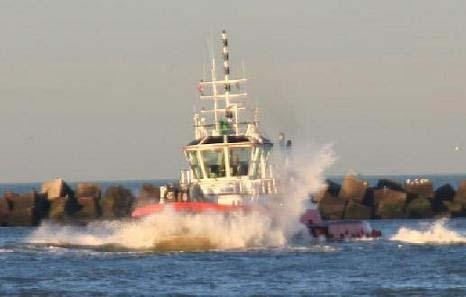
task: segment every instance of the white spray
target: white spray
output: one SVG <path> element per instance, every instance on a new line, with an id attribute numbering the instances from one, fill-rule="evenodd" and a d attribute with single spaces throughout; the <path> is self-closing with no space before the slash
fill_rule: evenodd
<path id="1" fill-rule="evenodd" d="M 401 227 L 396 234 L 391 237 L 390 240 L 408 243 L 417 244 L 462 244 L 466 243 L 466 237 L 458 232 L 451 230 L 446 226 L 447 221 L 446 219 L 442 219 L 436 221 L 430 225 L 428 229 L 424 230 L 420 230 L 412 229 L 405 227 Z"/>
<path id="2" fill-rule="evenodd" d="M 288 239 L 305 228 L 300 222 L 300 217 L 306 209 L 316 207 L 310 201 L 310 197 L 316 194 L 326 187 L 324 176 L 324 171 L 332 165 L 336 159 L 332 145 L 326 145 L 316 149 L 311 146 L 307 146 L 300 148 L 295 148 L 292 155 L 280 175 L 282 179 L 286 179 L 286 188 L 284 200 L 284 209 L 277 215 L 280 221 L 280 228 Z"/>
<path id="3" fill-rule="evenodd" d="M 45 223 L 34 232 L 26 241 L 32 243 L 40 243 L 81 246 L 100 246 L 110 244 L 118 245 L 130 249 L 165 249 L 169 241 L 168 249 L 180 250 L 195 249 L 241 249 L 261 247 L 283 247 L 289 242 L 290 238 L 304 227 L 299 221 L 301 215 L 308 205 L 309 194 L 315 194 L 325 186 L 323 175 L 324 170 L 333 163 L 335 159 L 331 146 L 325 146 L 318 150 L 303 150 L 296 152 L 289 165 L 293 170 L 293 175 L 288 185 L 283 207 L 277 212 L 267 213 L 259 212 L 233 213 L 227 216 L 207 214 L 188 215 L 168 211 L 136 221 L 96 221 L 85 227 L 60 226 L 52 223 Z M 177 247 L 178 242 L 181 246 Z"/>

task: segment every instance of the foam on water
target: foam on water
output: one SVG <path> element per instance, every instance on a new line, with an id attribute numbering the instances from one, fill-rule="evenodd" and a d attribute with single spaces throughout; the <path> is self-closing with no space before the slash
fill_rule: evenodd
<path id="1" fill-rule="evenodd" d="M 269 218 L 258 213 L 235 213 L 227 216 L 212 214 L 199 214 L 195 215 L 181 214 L 170 211 L 166 211 L 160 214 L 154 215 L 135 221 L 107 221 L 95 222 L 85 227 L 60 226 L 55 224 L 47 223 L 37 229 L 26 241 L 33 243 L 65 245 L 76 247 L 81 246 L 91 247 L 110 245 L 124 247 L 130 249 L 181 250 L 228 249 L 238 249 L 259 246 L 282 246 L 286 241 L 281 232 L 273 228 Z"/>
<path id="2" fill-rule="evenodd" d="M 299 219 L 305 208 L 309 193 L 315 193 L 324 187 L 323 173 L 326 168 L 332 164 L 334 159 L 333 152 L 330 146 L 325 146 L 319 150 L 307 151 L 312 157 L 306 162 L 295 160 L 294 171 L 294 178 L 290 183 L 285 205 L 277 212 L 264 212 L 232 213 L 227 216 L 212 214 L 182 214 L 168 211 L 138 220 L 118 221 L 95 221 L 84 227 L 63 226 L 46 222 L 25 240 L 30 243 L 45 244 L 53 244 L 58 246 L 89 247 L 116 246 L 131 249 L 170 250 L 184 250 L 243 249 L 259 247 L 284 247 L 295 234 L 303 229 L 303 225 L 299 223 Z"/>
<path id="3" fill-rule="evenodd" d="M 450 229 L 446 226 L 447 220 L 442 219 L 436 221 L 426 230 L 420 230 L 412 229 L 405 227 L 401 227 L 396 234 L 391 237 L 390 240 L 409 243 L 418 244 L 466 244 L 466 237 L 459 233 L 455 231 Z"/>

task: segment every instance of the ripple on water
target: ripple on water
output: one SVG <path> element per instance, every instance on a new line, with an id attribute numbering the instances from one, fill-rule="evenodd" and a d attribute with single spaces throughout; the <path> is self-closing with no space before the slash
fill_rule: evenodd
<path id="1" fill-rule="evenodd" d="M 55 242 L 24 243 L 31 237 L 8 235 L 17 231 L 13 229 L 2 230 L 5 244 L 0 245 L 0 256 L 3 265 L 0 271 L 0 295 L 46 295 L 55 294 L 59 296 L 99 296 L 132 295 L 151 296 L 155 294 L 232 295 L 276 294 L 281 295 L 380 295 L 395 296 L 412 294 L 425 296 L 440 294 L 465 295 L 463 284 L 466 271 L 462 266 L 466 261 L 463 244 L 451 244 L 413 243 L 394 240 L 393 236 L 403 227 L 415 231 L 425 233 L 435 225 L 435 221 L 377 221 L 378 227 L 386 233 L 385 238 L 370 241 L 324 242 L 308 244 L 292 244 L 281 247 L 257 247 L 228 250 L 215 250 L 191 252 L 164 252 L 129 250 L 121 250 L 117 247 L 105 245 L 95 246 L 62 244 Z M 466 233 L 466 220 L 447 221 L 443 227 L 462 236 Z"/>

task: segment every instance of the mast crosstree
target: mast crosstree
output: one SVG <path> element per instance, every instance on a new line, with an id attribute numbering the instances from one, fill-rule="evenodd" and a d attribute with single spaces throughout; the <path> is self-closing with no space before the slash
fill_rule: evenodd
<path id="1" fill-rule="evenodd" d="M 222 42 L 223 72 L 223 79 L 217 80 L 216 61 L 213 56 L 211 60 L 211 81 L 200 80 L 198 88 L 199 98 L 203 101 L 213 100 L 213 107 L 207 108 L 203 107 L 200 111 L 194 115 L 196 138 L 204 136 L 237 135 L 246 134 L 248 124 L 257 125 L 257 121 L 240 121 L 240 112 L 248 109 L 241 100 L 248 99 L 248 94 L 244 89 L 243 84 L 248 80 L 245 78 L 230 78 L 230 66 L 228 40 L 227 34 L 224 29 L 221 36 Z"/>

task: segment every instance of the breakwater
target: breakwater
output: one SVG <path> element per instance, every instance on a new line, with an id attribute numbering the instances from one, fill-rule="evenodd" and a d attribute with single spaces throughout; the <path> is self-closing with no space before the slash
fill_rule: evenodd
<path id="1" fill-rule="evenodd" d="M 0 200 L 0 226 L 34 226 L 46 219 L 66 224 L 85 224 L 93 220 L 105 219 L 106 220 L 129 218 L 133 208 L 146 204 L 159 202 L 160 188 L 156 184 L 142 183 L 136 197 L 130 189 L 119 184 L 107 185 L 103 186 L 97 183 L 79 183 L 71 186 L 58 177 L 57 179 L 40 184 L 40 190 L 34 190 L 20 194 L 6 190 Z"/>
<path id="2" fill-rule="evenodd" d="M 466 217 L 466 176 L 450 177 L 424 178 L 394 177 L 390 179 L 350 175 L 343 177 L 332 177 L 327 180 L 327 188 L 314 197 L 319 204 L 320 211 L 324 219 L 390 219 L 411 218 Z M 107 220 L 128 218 L 135 207 L 158 202 L 160 195 L 160 185 L 174 180 L 136 182 L 66 183 L 60 178 L 48 182 L 32 184 L 3 186 L 0 201 L 0 226 L 32 226 L 40 224 L 44 220 L 50 220 L 66 224 L 85 224 L 94 220 Z"/>
<path id="3" fill-rule="evenodd" d="M 456 188 L 448 182 L 435 187 L 432 179 L 420 178 L 412 179 L 408 178 L 403 181 L 381 178 L 372 185 L 366 180 L 355 175 L 349 175 L 344 177 L 341 183 L 328 179 L 326 188 L 314 198 L 319 204 L 319 209 L 324 219 L 401 219 L 408 218 L 419 219 L 445 217 L 466 217 L 466 180 L 457 182 Z"/>

